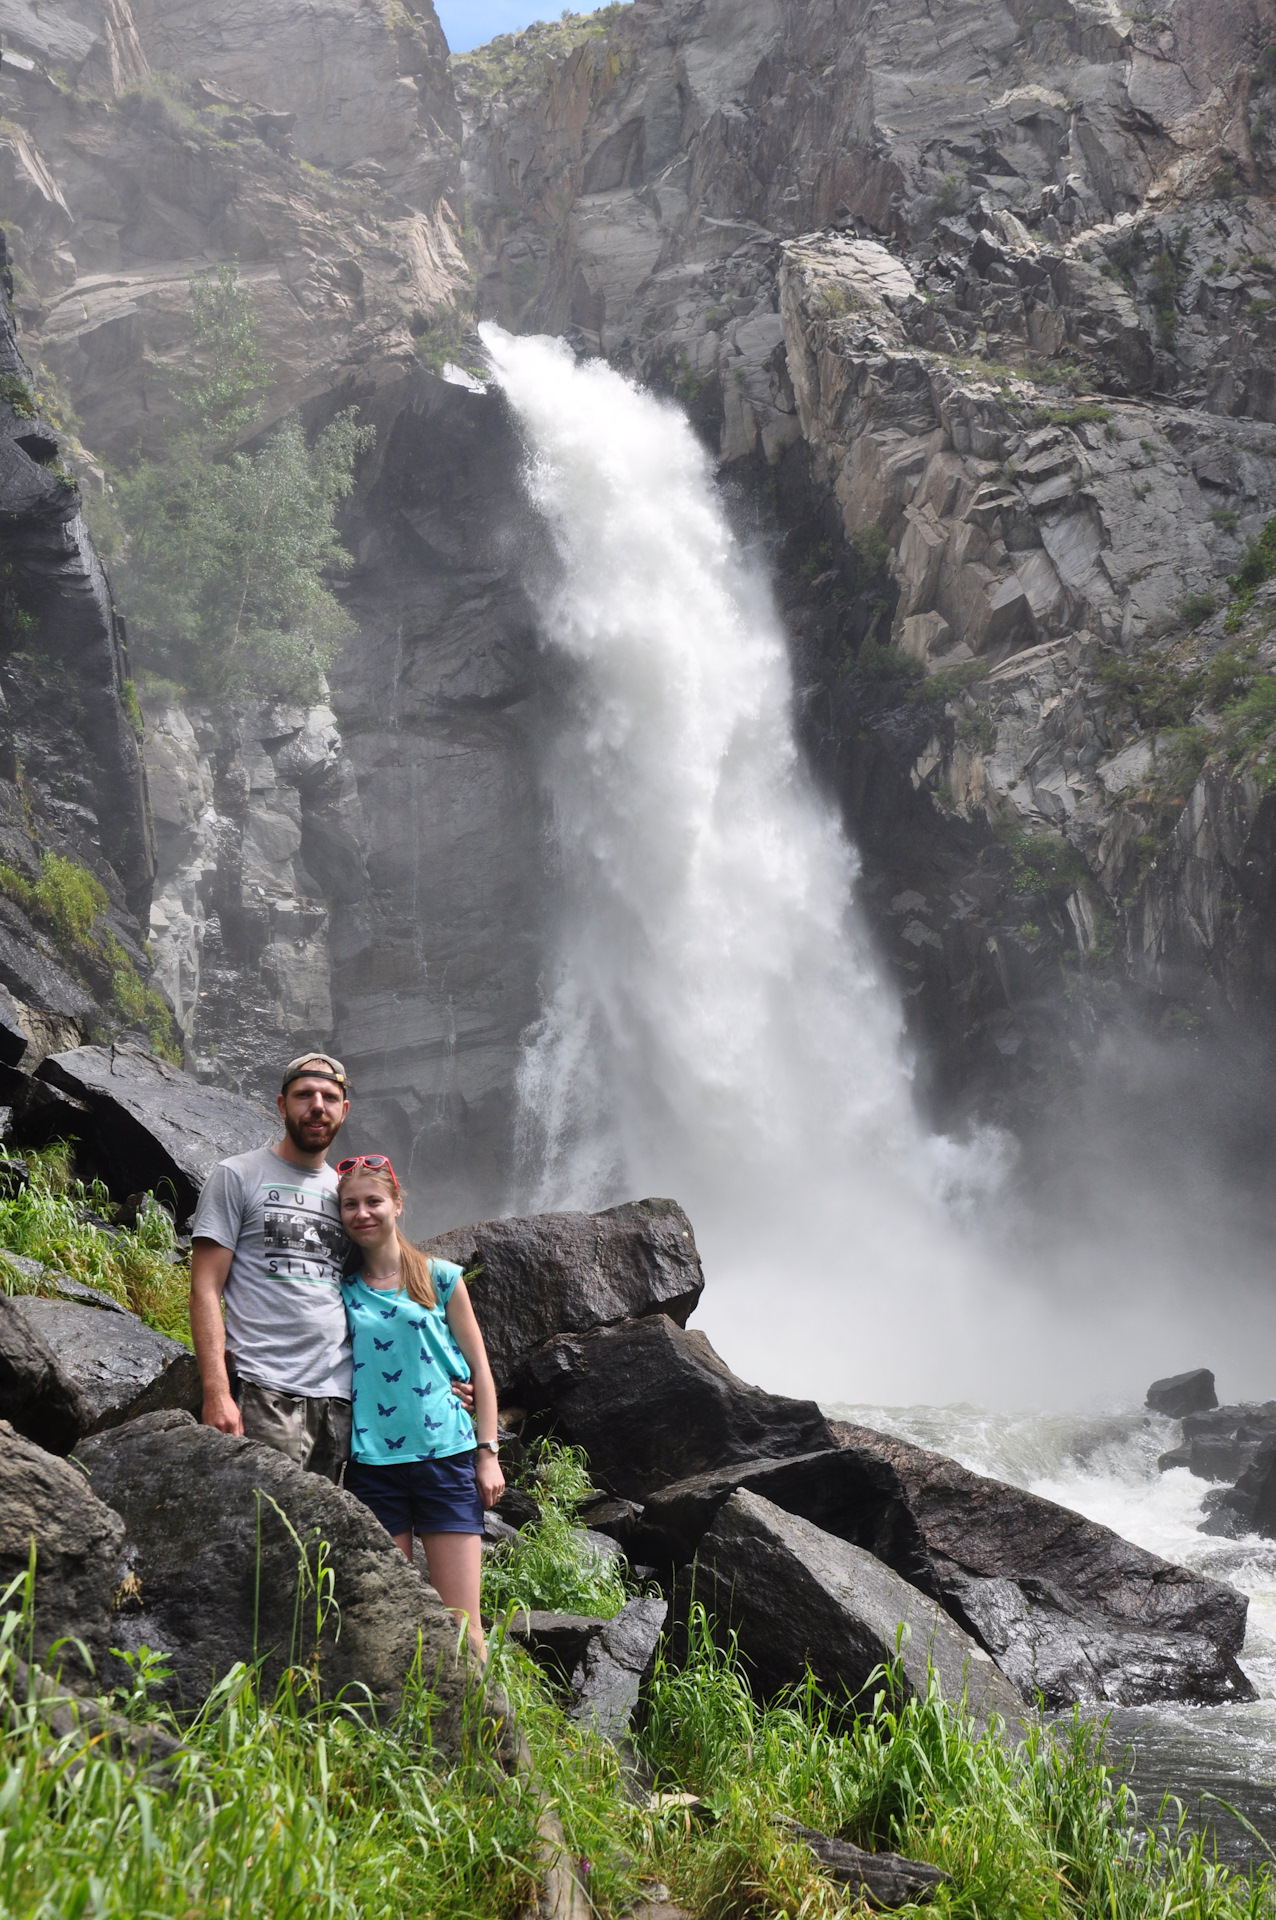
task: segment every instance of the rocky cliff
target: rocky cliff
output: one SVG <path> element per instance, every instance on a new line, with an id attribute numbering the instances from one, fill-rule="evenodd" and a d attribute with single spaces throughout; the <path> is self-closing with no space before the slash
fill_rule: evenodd
<path id="1" fill-rule="evenodd" d="M 805 739 L 866 854 L 866 891 L 944 1110 L 1022 1112 L 1118 1012 L 1164 1027 L 1267 1019 L 1273 869 L 1267 776 L 1270 586 L 1245 556 L 1276 510 L 1272 183 L 1276 24 L 1270 0 L 1179 0 L 1154 20 L 1099 0 L 869 4 L 869 0 L 634 0 L 449 59 L 431 7 L 253 10 L 82 0 L 6 15 L 0 163 L 23 262 L 16 304 L 43 380 L 78 416 L 84 483 L 155 442 L 168 405 L 163 370 L 183 341 L 190 274 L 234 258 L 256 297 L 275 378 L 267 421 L 297 407 L 312 430 L 349 404 L 378 429 L 343 526 L 357 565 L 340 590 L 359 628 L 331 675 L 330 706 L 210 713 L 151 702 L 147 739 L 160 866 L 151 932 L 160 973 L 199 1071 L 262 1093 L 274 1055 L 324 1037 L 355 1069 L 363 1124 L 453 1217 L 503 1200 L 517 1038 L 536 1006 L 543 882 L 536 770 L 544 678 L 522 582 L 536 537 L 517 487 L 518 449 L 500 404 L 471 380 L 470 311 L 568 335 L 676 396 L 714 447 L 743 524 L 777 541 L 781 598 L 796 647 Z"/>

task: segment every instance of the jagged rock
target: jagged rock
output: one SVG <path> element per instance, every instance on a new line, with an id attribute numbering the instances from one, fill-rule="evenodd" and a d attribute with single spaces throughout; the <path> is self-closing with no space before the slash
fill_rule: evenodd
<path id="1" fill-rule="evenodd" d="M 613 1742 L 619 1742 L 627 1732 L 644 1677 L 650 1667 L 669 1608 L 662 1598 L 635 1598 L 588 1639 L 570 1681 L 573 1699 L 568 1716 Z"/>
<path id="2" fill-rule="evenodd" d="M 1201 1368 L 1155 1381 L 1147 1391 L 1146 1404 L 1149 1409 L 1179 1419 L 1189 1415 L 1214 1409 L 1218 1406 L 1214 1375 L 1209 1369 Z"/>
<path id="3" fill-rule="evenodd" d="M 540 1507 L 534 1497 L 523 1488 L 507 1485 L 506 1490 L 494 1510 L 501 1519 L 517 1531 L 529 1525 L 535 1525 L 540 1517 Z"/>
<path id="4" fill-rule="evenodd" d="M 124 1525 L 119 1515 L 95 1496 L 83 1472 L 16 1432 L 9 1423 L 0 1419 L 0 1591 L 26 1574 L 33 1541 L 36 1551 L 33 1630 L 35 1659 L 44 1661 L 55 1643 L 62 1643 L 49 1662 L 81 1682 L 91 1677 L 75 1643 L 82 1642 L 98 1672 L 102 1673 L 115 1632 L 111 1605 L 124 1577 Z"/>
<path id="5" fill-rule="evenodd" d="M 144 1643 L 170 1650 L 174 1678 L 165 1695 L 176 1705 L 193 1708 L 236 1662 L 265 1657 L 265 1684 L 268 1690 L 286 1665 L 316 1658 L 325 1692 L 364 1687 L 391 1710 L 421 1647 L 422 1671 L 438 1688 L 444 1738 L 455 1738 L 469 1673 L 451 1616 L 431 1594 L 366 1507 L 319 1475 L 307 1474 L 275 1449 L 198 1425 L 186 1412 L 154 1413 L 81 1443 L 79 1451 L 95 1494 L 120 1514 L 126 1526 L 138 1596 L 136 1609 L 117 1618 L 118 1644 L 131 1649 Z M 321 1552 L 333 1573 L 332 1602 L 317 1632 L 314 1578 Z"/>
<path id="6" fill-rule="evenodd" d="M 851 1446 L 816 1452 L 777 1462 L 741 1463 L 664 1486 L 650 1495 L 627 1549 L 632 1554 L 655 1562 L 680 1564 L 691 1558 L 718 1511 L 732 1493 L 745 1488 L 828 1532 L 868 1551 L 913 1584 L 935 1596 L 926 1543 L 910 1509 L 902 1482 L 892 1466 L 872 1453 Z"/>
<path id="7" fill-rule="evenodd" d="M 1245 1637 L 1248 1599 L 1234 1588 L 1171 1565 L 1097 1524 L 1036 1495 L 973 1473 L 946 1457 L 861 1427 L 835 1421 L 836 1436 L 894 1467 L 925 1542 L 931 1588 L 954 1619 L 977 1637 L 1025 1694 L 1040 1690 L 1049 1706 L 1106 1701 L 1130 1706 L 1164 1698 L 1204 1704 L 1251 1699 L 1254 1691 L 1236 1661 Z"/>
<path id="8" fill-rule="evenodd" d="M 1261 1449 L 1276 1436 L 1276 1402 L 1219 1407 L 1184 1416 L 1181 1445 L 1161 1456 L 1157 1463 L 1161 1470 L 1186 1466 L 1196 1477 L 1216 1482 L 1237 1482 L 1255 1461 Z"/>
<path id="9" fill-rule="evenodd" d="M 886 1911 L 932 1899 L 940 1886 L 951 1882 L 951 1876 L 940 1869 L 890 1852 L 871 1853 L 844 1839 L 827 1835 L 788 1818 L 778 1823 L 804 1841 L 820 1861 L 829 1877 L 861 1897 L 873 1908 Z"/>
<path id="10" fill-rule="evenodd" d="M 720 1359 L 703 1334 L 681 1328 L 660 1314 L 583 1335 L 568 1335 L 548 1342 L 528 1363 L 528 1402 L 560 1439 L 585 1447 L 593 1475 L 618 1495 L 641 1502 L 656 1488 L 729 1463 L 805 1453 L 832 1446 L 832 1433 L 815 1403 L 778 1397 L 741 1381 Z"/>
<path id="11" fill-rule="evenodd" d="M 825 1532 L 751 1492 L 740 1491 L 727 1500 L 702 1542 L 694 1573 L 694 1594 L 720 1622 L 735 1627 L 756 1688 L 766 1698 L 802 1680 L 808 1666 L 831 1698 L 862 1696 L 882 1662 L 899 1657 L 906 1690 L 924 1697 L 932 1668 L 948 1700 L 966 1699 L 973 1716 L 983 1724 L 997 1714 L 1013 1727 L 1025 1712 L 1023 1700 L 980 1645 L 956 1625 L 941 1608 L 868 1553 Z M 684 1593 L 692 1590 L 690 1574 L 679 1583 Z"/>
<path id="12" fill-rule="evenodd" d="M 112 1303 L 112 1311 L 74 1301 L 26 1295 L 0 1298 L 0 1412 L 16 1429 L 55 1453 L 69 1453 L 84 1436 L 118 1424 L 133 1414 L 142 1395 L 155 1388 L 166 1404 L 187 1404 L 192 1390 L 193 1357 L 187 1349 Z"/>
<path id="13" fill-rule="evenodd" d="M 571 1676 L 582 1662 L 588 1643 L 608 1624 L 604 1618 L 541 1610 L 521 1610 L 512 1615 L 508 1630 L 510 1637 L 522 1644 L 541 1668 L 559 1677 L 564 1685 L 569 1684 Z"/>
<path id="14" fill-rule="evenodd" d="M 652 1314 L 664 1314 L 683 1327 L 703 1291 L 703 1275 L 690 1221 L 681 1207 L 669 1200 L 643 1200 L 596 1213 L 565 1213 L 496 1220 L 454 1230 L 424 1243 L 426 1250 L 475 1271 L 469 1285 L 499 1390 L 513 1384 L 534 1352 L 552 1335 L 579 1333 Z"/>
<path id="15" fill-rule="evenodd" d="M 192 1211 L 202 1185 L 220 1159 L 277 1140 L 281 1127 L 275 1115 L 223 1087 L 208 1086 L 136 1046 L 118 1042 L 111 1046 L 91 1046 L 49 1056 L 40 1067 L 40 1077 L 86 1104 L 93 1118 L 95 1144 L 121 1193 L 149 1190 L 172 1201 L 181 1220 Z"/>

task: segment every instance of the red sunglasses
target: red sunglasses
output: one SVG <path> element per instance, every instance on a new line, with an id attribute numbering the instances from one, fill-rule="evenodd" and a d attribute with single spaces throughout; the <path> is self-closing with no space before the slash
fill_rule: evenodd
<path id="1" fill-rule="evenodd" d="M 391 1162 L 387 1156 L 379 1154 L 370 1154 L 351 1157 L 338 1162 L 335 1171 L 339 1178 L 345 1176 L 361 1167 L 374 1171 L 387 1171 L 397 1189 L 398 1183 Z"/>

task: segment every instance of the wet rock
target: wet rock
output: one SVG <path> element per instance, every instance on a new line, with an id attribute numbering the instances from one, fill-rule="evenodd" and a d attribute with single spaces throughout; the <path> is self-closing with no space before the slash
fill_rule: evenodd
<path id="1" fill-rule="evenodd" d="M 806 1843 L 831 1879 L 860 1896 L 874 1909 L 889 1910 L 931 1900 L 940 1886 L 950 1883 L 952 1877 L 938 1868 L 888 1852 L 876 1853 L 863 1850 L 845 1839 L 829 1836 L 787 1818 L 778 1823 Z"/>
<path id="2" fill-rule="evenodd" d="M 524 1489 L 516 1486 L 508 1486 L 494 1510 L 503 1521 L 516 1530 L 535 1524 L 540 1518 L 540 1508 L 534 1497 Z"/>
<path id="3" fill-rule="evenodd" d="M 280 1136 L 277 1116 L 223 1087 L 208 1086 L 133 1044 L 117 1043 L 110 1046 L 88 1046 L 49 1056 L 40 1067 L 40 1077 L 86 1104 L 92 1117 L 95 1145 L 121 1194 L 147 1189 L 173 1201 L 180 1220 L 192 1212 L 201 1187 L 219 1159 L 266 1144 Z"/>
<path id="4" fill-rule="evenodd" d="M 681 1564 L 691 1558 L 715 1516 L 732 1493 L 745 1488 L 838 1537 L 870 1552 L 904 1578 L 936 1598 L 925 1540 L 908 1504 L 904 1487 L 894 1467 L 871 1452 L 849 1446 L 823 1450 L 780 1461 L 744 1462 L 667 1485 L 652 1494 L 632 1535 L 629 1552 L 660 1563 Z"/>
<path id="5" fill-rule="evenodd" d="M 508 1630 L 510 1637 L 523 1645 L 541 1669 L 562 1681 L 563 1686 L 569 1685 L 571 1676 L 581 1664 L 590 1641 L 608 1624 L 604 1618 L 543 1610 L 521 1610 L 512 1616 Z"/>
<path id="6" fill-rule="evenodd" d="M 1092 1521 L 1026 1491 L 973 1473 L 948 1458 L 864 1428 L 836 1421 L 837 1436 L 894 1466 L 924 1540 L 929 1563 L 929 1584 L 951 1616 L 978 1639 L 1026 1694 L 1040 1688 L 1048 1706 L 1105 1701 L 1133 1705 L 1166 1698 L 1205 1704 L 1252 1699 L 1254 1691 L 1236 1661 L 1244 1640 L 1248 1601 L 1238 1590 L 1165 1562 Z"/>
<path id="7" fill-rule="evenodd" d="M 1213 1409 L 1218 1406 L 1214 1375 L 1209 1369 L 1201 1368 L 1155 1381 L 1147 1390 L 1146 1405 L 1150 1410 L 1176 1418 Z"/>
<path id="8" fill-rule="evenodd" d="M 36 1550 L 34 1605 L 34 1653 L 42 1662 L 55 1642 L 64 1643 L 50 1663 L 81 1684 L 91 1675 L 75 1643 L 82 1642 L 95 1666 L 102 1671 L 115 1631 L 111 1604 L 124 1576 L 124 1525 L 119 1515 L 95 1496 L 84 1473 L 17 1432 L 9 1423 L 0 1419 L 0 1589 L 26 1573 L 33 1540 Z"/>
<path id="9" fill-rule="evenodd" d="M 808 1665 L 831 1698 L 862 1696 L 882 1662 L 899 1658 L 906 1690 L 924 1697 L 932 1668 L 948 1700 L 966 1697 L 971 1713 L 983 1724 L 996 1714 L 1012 1725 L 1025 1714 L 1024 1701 L 981 1646 L 955 1624 L 941 1608 L 868 1553 L 829 1534 L 749 1491 L 740 1491 L 723 1506 L 700 1546 L 693 1592 L 721 1622 L 734 1626 L 758 1692 L 766 1698 L 802 1680 Z M 680 1583 L 685 1594 L 690 1588 L 690 1575 Z"/>
<path id="10" fill-rule="evenodd" d="M 319 1475 L 306 1473 L 273 1448 L 197 1425 L 189 1414 L 163 1411 L 82 1442 L 79 1452 L 95 1494 L 118 1512 L 128 1530 L 137 1606 L 117 1619 L 118 1645 L 132 1649 L 144 1644 L 170 1649 L 174 1678 L 165 1695 L 175 1706 L 194 1707 L 235 1663 L 264 1657 L 264 1683 L 268 1692 L 286 1665 L 316 1660 L 325 1693 L 362 1686 L 391 1710 L 421 1647 L 422 1669 L 439 1691 L 444 1739 L 456 1735 L 468 1673 L 451 1616 L 416 1574 L 366 1507 Z M 318 1606 L 314 1586 L 321 1556 L 333 1573 L 332 1608 Z"/>
<path id="11" fill-rule="evenodd" d="M 0 1297 L 0 1414 L 18 1430 L 55 1453 L 67 1453 L 86 1435 L 118 1424 L 129 1416 L 142 1395 L 179 1368 L 165 1390 L 190 1395 L 193 1358 L 185 1347 L 150 1328 L 137 1317 L 117 1308 L 111 1312 L 75 1301 L 28 1296 Z"/>
<path id="12" fill-rule="evenodd" d="M 473 1276 L 469 1285 L 499 1390 L 513 1384 L 533 1354 L 551 1335 L 580 1333 L 653 1314 L 663 1314 L 683 1327 L 703 1291 L 703 1275 L 690 1221 L 676 1202 L 650 1198 L 595 1213 L 566 1213 L 496 1220 L 456 1230 L 423 1243 L 427 1251 L 458 1263 Z"/>
<path id="13" fill-rule="evenodd" d="M 746 1384 L 730 1371 L 701 1333 L 685 1330 L 661 1314 L 579 1336 L 565 1336 L 548 1342 L 530 1361 L 526 1375 L 529 1405 L 558 1438 L 585 1447 L 595 1479 L 620 1496 L 640 1502 L 657 1488 L 727 1464 L 806 1453 L 833 1445 L 831 1430 L 814 1402 L 792 1400 Z"/>
<path id="14" fill-rule="evenodd" d="M 627 1732 L 644 1677 L 650 1668 L 668 1611 L 665 1600 L 649 1597 L 630 1600 L 616 1617 L 604 1623 L 598 1633 L 590 1636 L 570 1680 L 573 1699 L 568 1716 L 613 1742 L 619 1742 Z"/>

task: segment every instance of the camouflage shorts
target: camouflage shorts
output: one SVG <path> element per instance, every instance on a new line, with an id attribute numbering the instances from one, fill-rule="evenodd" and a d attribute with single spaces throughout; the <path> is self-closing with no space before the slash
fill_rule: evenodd
<path id="1" fill-rule="evenodd" d="M 338 1398 L 305 1398 L 240 1380 L 237 1392 L 245 1436 L 276 1448 L 305 1469 L 319 1473 L 339 1484 L 350 1451 L 352 1402 Z"/>

